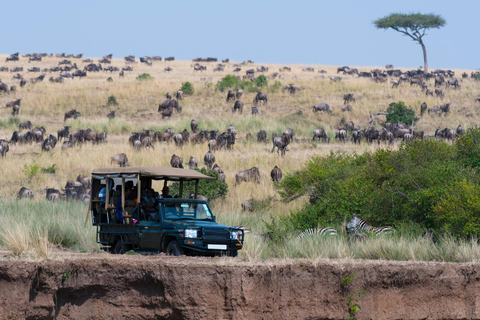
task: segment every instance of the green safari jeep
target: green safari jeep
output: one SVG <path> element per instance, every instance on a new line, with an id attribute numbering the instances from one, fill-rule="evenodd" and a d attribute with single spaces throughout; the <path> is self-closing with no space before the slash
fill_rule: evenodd
<path id="1" fill-rule="evenodd" d="M 97 242 L 101 244 L 103 249 L 112 253 L 119 254 L 132 250 L 136 252 L 164 252 L 170 255 L 227 255 L 235 257 L 243 246 L 244 230 L 218 224 L 207 202 L 202 200 L 183 198 L 183 181 L 195 181 L 194 199 L 198 189 L 198 180 L 203 179 L 215 179 L 193 170 L 155 167 L 130 167 L 128 168 L 109 168 L 94 170 L 92 174 L 92 197 L 89 214 L 92 218 L 92 224 L 97 227 Z M 160 195 L 155 197 L 155 210 L 147 213 L 137 200 L 134 206 L 129 210 L 125 196 L 126 185 L 133 185 L 137 193 L 137 199 L 142 199 L 142 190 L 153 188 L 151 183 L 157 180 L 164 180 L 164 186 L 169 181 L 180 181 L 180 193 L 177 198 L 164 198 Z M 119 220 L 119 209 L 121 209 L 123 219 Z"/>

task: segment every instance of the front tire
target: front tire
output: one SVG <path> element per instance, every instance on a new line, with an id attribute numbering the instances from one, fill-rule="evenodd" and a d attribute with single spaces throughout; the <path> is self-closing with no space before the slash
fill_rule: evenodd
<path id="1" fill-rule="evenodd" d="M 171 241 L 168 245 L 166 250 L 166 254 L 168 255 L 179 256 L 184 255 L 184 251 L 183 248 L 181 248 L 177 241 Z"/>

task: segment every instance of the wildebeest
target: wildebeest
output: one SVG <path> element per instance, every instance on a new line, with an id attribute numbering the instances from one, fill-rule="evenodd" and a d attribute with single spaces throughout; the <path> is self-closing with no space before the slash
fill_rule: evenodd
<path id="1" fill-rule="evenodd" d="M 270 173 L 273 182 L 276 183 L 280 182 L 280 181 L 282 178 L 282 172 L 280 168 L 279 169 L 277 165 L 274 165 L 276 166 L 272 169 L 271 174 Z"/>
<path id="2" fill-rule="evenodd" d="M 16 105 L 20 106 L 21 102 L 21 99 L 16 99 L 18 100 L 11 101 L 6 103 L 5 107 L 7 108 L 10 107 L 14 107 Z"/>
<path id="3" fill-rule="evenodd" d="M 64 123 L 67 119 L 74 118 L 72 119 L 77 119 L 80 115 L 81 117 L 81 113 L 76 111 L 76 109 L 72 109 L 72 110 L 65 112 L 64 117 Z"/>
<path id="4" fill-rule="evenodd" d="M 257 105 L 259 101 L 263 101 L 265 105 L 268 101 L 268 99 L 266 94 L 259 92 L 258 92 L 254 100 L 253 101 L 254 104 Z"/>
<path id="5" fill-rule="evenodd" d="M 245 181 L 246 182 L 253 181 L 257 183 L 261 183 L 261 178 L 260 173 L 257 167 L 252 167 L 252 168 L 238 173 L 235 175 L 236 185 L 238 185 L 243 182 Z"/>
<path id="6" fill-rule="evenodd" d="M 68 137 L 70 133 L 69 130 L 70 126 L 64 126 L 64 128 L 57 131 L 57 136 L 58 140 L 63 140 L 61 139 L 66 138 Z"/>
<path id="7" fill-rule="evenodd" d="M 168 110 L 164 110 L 161 112 L 162 118 L 162 119 L 167 118 L 165 117 L 171 118 L 172 114 L 172 109 L 166 109 Z"/>
<path id="8" fill-rule="evenodd" d="M 236 99 L 236 95 L 235 91 L 231 90 L 230 89 L 227 93 L 226 101 L 228 102 L 229 101 L 232 99 L 234 100 Z"/>
<path id="9" fill-rule="evenodd" d="M 288 129 L 283 130 L 282 135 L 286 135 L 284 136 L 288 139 L 287 140 L 289 144 L 293 139 L 294 135 L 295 135 L 293 129 L 290 128 Z"/>
<path id="10" fill-rule="evenodd" d="M 345 129 L 338 129 L 336 132 L 335 137 L 338 141 L 342 141 L 345 142 L 346 140 L 347 133 Z"/>
<path id="11" fill-rule="evenodd" d="M 318 129 L 315 129 L 313 132 L 313 136 L 312 141 L 318 140 L 322 139 L 323 141 L 328 143 L 329 141 L 329 139 L 327 135 L 325 130 L 322 128 Z"/>
<path id="12" fill-rule="evenodd" d="M 32 125 L 31 121 L 24 121 L 26 122 L 21 122 L 19 125 L 19 129 L 20 131 L 24 129 L 32 130 L 30 129 L 32 129 Z"/>
<path id="13" fill-rule="evenodd" d="M 180 91 L 177 91 L 176 95 L 176 99 L 179 100 L 183 100 L 183 91 L 179 90 Z"/>
<path id="14" fill-rule="evenodd" d="M 128 166 L 128 159 L 125 153 L 120 153 L 122 154 L 117 154 L 111 157 L 111 164 L 116 163 L 121 167 L 125 167 Z"/>
<path id="15" fill-rule="evenodd" d="M 6 140 L 2 139 L 1 141 L 0 139 L 0 154 L 2 158 L 5 157 L 6 157 L 6 155 L 9 150 L 9 144 Z"/>
<path id="16" fill-rule="evenodd" d="M 241 89 L 237 89 L 236 95 L 236 99 L 241 99 L 239 98 L 243 95 L 243 91 Z"/>
<path id="17" fill-rule="evenodd" d="M 262 142 L 267 143 L 267 135 L 265 130 L 260 130 L 257 134 L 257 142 Z"/>
<path id="18" fill-rule="evenodd" d="M 171 100 L 166 100 L 159 104 L 158 111 L 159 112 L 161 112 L 165 110 L 174 108 L 175 109 L 180 113 L 181 112 L 181 108 L 179 105 L 177 100 L 173 99 Z"/>
<path id="19" fill-rule="evenodd" d="M 341 77 L 337 76 L 333 76 L 329 77 L 330 80 L 334 82 L 339 82 L 341 81 Z"/>
<path id="20" fill-rule="evenodd" d="M 397 80 L 392 79 L 391 81 L 392 85 L 392 88 L 397 88 L 399 86 L 400 82 L 401 81 Z"/>
<path id="21" fill-rule="evenodd" d="M 461 125 L 458 126 L 456 131 L 458 135 L 461 135 L 465 133 L 465 130 L 463 126 Z"/>
<path id="22" fill-rule="evenodd" d="M 276 147 L 277 149 L 277 155 L 280 151 L 281 152 L 281 156 L 285 156 L 286 150 L 287 152 L 287 147 L 289 143 L 289 139 L 284 135 L 283 135 L 279 137 L 274 133 L 272 137 L 273 143 L 272 154 L 274 151 Z"/>
<path id="23" fill-rule="evenodd" d="M 424 102 L 422 103 L 420 109 L 421 107 L 421 116 L 424 114 L 427 109 L 427 105 L 426 102 Z"/>
<path id="24" fill-rule="evenodd" d="M 172 99 L 172 95 L 168 92 L 166 94 L 166 98 L 167 100 L 171 100 Z"/>
<path id="25" fill-rule="evenodd" d="M 60 192 L 58 189 L 50 188 L 46 188 L 46 198 L 48 201 L 57 202 L 60 200 L 61 194 L 60 196 Z"/>
<path id="26" fill-rule="evenodd" d="M 348 112 L 352 111 L 352 106 L 350 105 L 343 105 L 345 106 L 341 106 L 340 108 L 342 111 L 343 112 L 349 111 Z"/>
<path id="27" fill-rule="evenodd" d="M 177 168 L 183 168 L 183 158 L 174 154 L 173 154 L 171 158 L 171 159 L 170 163 L 172 167 Z"/>
<path id="28" fill-rule="evenodd" d="M 211 169 L 215 161 L 215 157 L 213 153 L 210 151 L 209 151 L 205 154 L 204 158 L 204 162 L 208 169 Z"/>
<path id="29" fill-rule="evenodd" d="M 254 106 L 252 108 L 252 116 L 258 114 L 259 112 L 259 111 L 258 107 Z"/>
<path id="30" fill-rule="evenodd" d="M 354 95 L 355 94 L 349 93 L 347 94 L 345 94 L 343 98 L 344 98 L 344 104 L 348 104 L 346 103 L 352 101 L 355 102 L 356 102 Z"/>
<path id="31" fill-rule="evenodd" d="M 454 78 L 452 79 L 448 79 L 446 82 L 446 87 L 449 87 L 451 85 L 455 87 L 455 89 L 458 89 L 459 85 L 459 83 L 458 79 Z"/>
<path id="32" fill-rule="evenodd" d="M 247 200 L 243 201 L 241 205 L 244 212 L 248 212 L 253 211 L 253 209 L 252 200 Z"/>
<path id="33" fill-rule="evenodd" d="M 442 99 L 444 98 L 444 94 L 442 90 L 442 89 L 437 87 L 436 89 L 435 87 L 435 92 L 434 90 L 436 96 L 442 98 Z"/>
<path id="34" fill-rule="evenodd" d="M 329 105 L 326 103 L 320 103 L 322 104 L 317 104 L 312 107 L 314 113 L 318 111 L 325 111 L 329 113 L 331 113 L 332 112 Z"/>
<path id="35" fill-rule="evenodd" d="M 190 124 L 192 132 L 195 133 L 197 132 L 198 126 L 198 122 L 196 120 L 192 119 Z"/>
<path id="36" fill-rule="evenodd" d="M 232 107 L 232 112 L 236 112 L 238 109 L 241 114 L 243 113 L 243 109 L 244 103 L 241 101 L 237 100 L 235 103 L 233 109 Z"/>
<path id="37" fill-rule="evenodd" d="M 33 191 L 25 187 L 22 187 L 19 191 L 17 195 L 17 199 L 31 199 L 35 196 L 34 195 Z"/>
<path id="38" fill-rule="evenodd" d="M 105 131 L 101 132 L 97 132 L 96 134 L 96 138 L 95 141 L 97 144 L 100 143 L 107 143 L 107 135 Z"/>
<path id="39" fill-rule="evenodd" d="M 295 94 L 297 89 L 296 85 L 294 84 L 288 84 L 283 88 L 283 92 L 287 90 L 288 90 L 290 94 Z"/>
<path id="40" fill-rule="evenodd" d="M 115 111 L 113 110 L 111 111 L 106 115 L 108 117 L 106 118 L 113 119 L 114 119 L 116 115 L 115 116 Z"/>
<path id="41" fill-rule="evenodd" d="M 42 151 L 48 151 L 46 152 L 53 150 L 57 142 L 57 138 L 55 136 L 51 135 L 49 135 L 49 137 L 42 142 Z"/>
<path id="42" fill-rule="evenodd" d="M 191 169 L 198 168 L 198 160 L 195 158 L 191 156 L 187 164 L 188 164 L 190 170 Z"/>

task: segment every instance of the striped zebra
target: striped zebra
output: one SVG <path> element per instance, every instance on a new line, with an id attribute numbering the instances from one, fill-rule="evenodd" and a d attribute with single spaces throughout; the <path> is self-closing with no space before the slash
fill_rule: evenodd
<path id="1" fill-rule="evenodd" d="M 335 236 L 337 235 L 337 231 L 333 228 L 329 227 L 324 227 L 322 228 L 314 228 L 308 229 L 298 234 L 296 238 L 294 239 L 303 239 L 304 237 L 315 236 L 325 236 L 323 235 L 331 236 Z"/>
<path id="2" fill-rule="evenodd" d="M 348 234 L 361 235 L 365 235 L 369 233 L 373 233 L 376 235 L 383 234 L 387 234 L 397 232 L 390 226 L 374 227 L 370 225 L 364 220 L 360 216 L 354 215 L 352 219 L 348 223 L 346 228 Z"/>

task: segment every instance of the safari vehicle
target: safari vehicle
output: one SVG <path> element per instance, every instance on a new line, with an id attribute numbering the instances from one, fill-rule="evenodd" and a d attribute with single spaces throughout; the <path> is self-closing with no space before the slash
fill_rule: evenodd
<path id="1" fill-rule="evenodd" d="M 164 167 L 126 167 L 97 169 L 92 172 L 92 198 L 89 210 L 93 226 L 97 226 L 97 243 L 101 244 L 103 250 L 116 254 L 120 254 L 132 250 L 139 252 L 164 252 L 170 255 L 222 255 L 237 256 L 238 252 L 243 246 L 244 234 L 243 230 L 218 224 L 206 200 L 197 200 L 199 179 L 216 179 L 193 170 Z M 162 179 L 165 187 L 169 181 L 179 182 L 179 193 L 176 198 L 164 198 L 160 195 L 155 197 L 159 208 L 152 212 L 147 213 L 137 201 L 126 201 L 125 196 L 126 184 L 134 187 L 136 199 L 142 199 L 142 191 L 152 188 L 156 184 L 162 184 Z M 184 198 L 184 185 L 185 181 L 194 181 L 193 199 Z M 123 222 L 119 222 L 116 218 L 115 207 L 123 209 Z M 128 202 L 135 204 L 128 209 Z"/>

